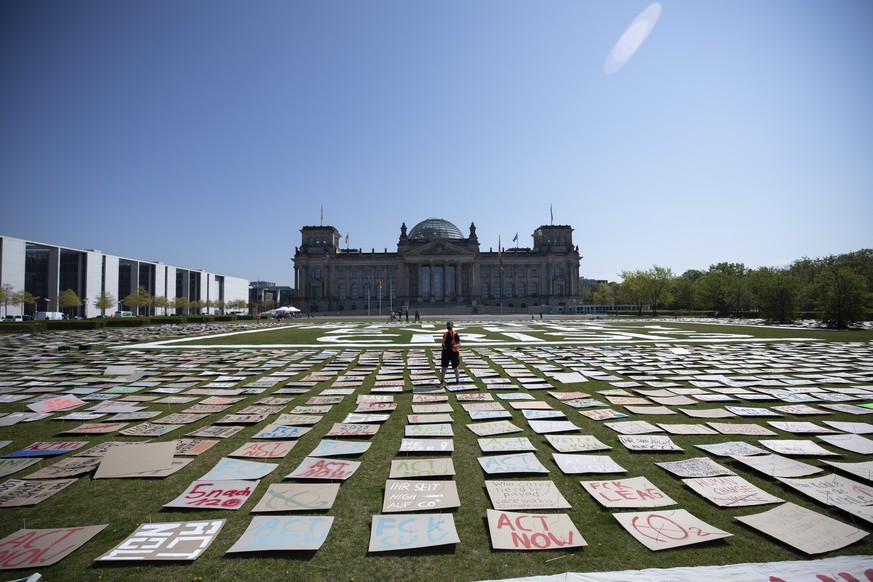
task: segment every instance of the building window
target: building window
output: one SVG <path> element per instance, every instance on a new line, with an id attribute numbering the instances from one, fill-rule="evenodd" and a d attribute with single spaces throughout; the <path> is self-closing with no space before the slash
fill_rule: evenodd
<path id="1" fill-rule="evenodd" d="M 319 268 L 314 268 L 312 271 L 312 278 L 315 279 L 320 279 L 321 277 L 321 269 Z"/>
<path id="2" fill-rule="evenodd" d="M 351 286 L 351 298 L 361 298 L 359 291 L 359 285 L 356 283 L 352 283 Z"/>
<path id="3" fill-rule="evenodd" d="M 338 286 L 338 291 L 339 299 L 341 300 L 345 300 L 346 298 L 346 284 L 341 282 Z"/>
<path id="4" fill-rule="evenodd" d="M 530 283 L 530 296 L 537 296 L 538 294 L 538 286 L 537 282 L 534 281 Z"/>
<path id="5" fill-rule="evenodd" d="M 481 269 L 481 276 L 484 277 L 488 277 L 489 275 L 489 270 L 487 266 L 482 266 Z"/>
<path id="6" fill-rule="evenodd" d="M 523 282 L 519 282 L 517 286 L 517 297 L 524 297 L 525 295 L 525 283 Z"/>
<path id="7" fill-rule="evenodd" d="M 555 281 L 553 286 L 554 290 L 553 294 L 556 296 L 563 296 L 564 294 L 564 287 L 562 282 L 559 282 Z"/>
<path id="8" fill-rule="evenodd" d="M 429 296 L 431 291 L 431 280 L 430 276 L 431 270 L 429 266 L 422 266 L 421 270 L 420 293 L 425 296 Z"/>
<path id="9" fill-rule="evenodd" d="M 529 276 L 534 277 L 538 276 L 537 275 L 537 271 L 536 267 L 530 267 L 529 270 Z"/>
<path id="10" fill-rule="evenodd" d="M 488 283 L 483 282 L 481 285 L 480 294 L 483 299 L 487 299 L 488 297 Z"/>
<path id="11" fill-rule="evenodd" d="M 510 299 L 513 295 L 513 283 L 511 282 L 506 282 L 504 287 L 505 297 Z"/>
<path id="12" fill-rule="evenodd" d="M 353 268 L 351 269 L 350 270 L 350 277 L 353 278 L 357 278 L 358 276 L 357 269 Z"/>
<path id="13" fill-rule="evenodd" d="M 555 268 L 554 266 L 553 274 L 555 277 L 559 277 L 563 276 L 563 270 L 560 266 L 556 266 Z"/>
<path id="14" fill-rule="evenodd" d="M 513 272 L 513 268 L 512 266 L 508 266 L 505 270 L 506 270 L 506 275 L 511 277 L 514 276 Z"/>

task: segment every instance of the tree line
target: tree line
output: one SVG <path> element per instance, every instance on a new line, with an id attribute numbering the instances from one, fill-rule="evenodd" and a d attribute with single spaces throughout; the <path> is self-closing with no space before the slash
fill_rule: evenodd
<path id="1" fill-rule="evenodd" d="M 654 317 L 660 310 L 708 311 L 715 315 L 744 314 L 755 311 L 761 317 L 770 321 L 784 323 L 795 321 L 803 314 L 814 316 L 829 326 L 843 328 L 864 319 L 873 306 L 873 249 L 863 249 L 859 251 L 813 259 L 802 258 L 785 267 L 747 268 L 744 264 L 723 262 L 712 265 L 706 270 L 689 269 L 677 277 L 670 268 L 656 265 L 647 270 L 629 270 L 620 272 L 621 282 L 601 284 L 588 291 L 584 299 L 586 303 L 600 305 L 628 304 L 636 306 L 639 315 L 647 305 Z"/>
<path id="2" fill-rule="evenodd" d="M 139 286 L 135 291 L 122 298 L 121 303 L 126 307 L 139 314 L 141 308 L 154 308 L 156 313 L 160 308 L 164 315 L 179 310 L 185 314 L 205 308 L 240 310 L 248 308 L 248 302 L 242 299 L 230 301 L 218 300 L 192 300 L 183 296 L 172 298 L 160 296 L 152 296 L 143 286 Z M 9 283 L 0 286 L 0 302 L 8 312 L 8 306 L 34 305 L 39 298 L 34 298 L 30 292 L 23 290 L 17 290 Z M 83 304 L 75 291 L 71 289 L 66 289 L 58 294 L 57 303 L 58 309 L 69 316 L 73 315 L 75 310 Z M 102 292 L 93 302 L 94 307 L 101 310 L 101 314 L 105 316 L 107 310 L 112 312 L 119 304 L 112 293 Z"/>

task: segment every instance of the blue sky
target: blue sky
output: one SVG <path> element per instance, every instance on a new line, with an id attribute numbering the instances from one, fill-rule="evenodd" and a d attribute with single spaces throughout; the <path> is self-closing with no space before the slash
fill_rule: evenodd
<path id="1" fill-rule="evenodd" d="M 483 251 L 510 242 L 517 232 L 524 247 L 537 227 L 550 222 L 573 225 L 583 276 L 617 280 L 619 271 L 665 265 L 677 273 L 723 261 L 767 266 L 873 247 L 873 36 L 869 33 L 873 4 L 866 0 L 662 0 L 659 20 L 637 53 L 615 74 L 604 73 L 606 57 L 627 28 L 652 2 L 634 0 L 377 2 L 373 1 L 129 1 L 41 2 L 9 0 L 0 5 L 0 234 L 291 285 L 292 257 L 302 226 L 323 223 L 335 226 L 354 248 L 395 250 L 401 228 L 433 216 L 450 220 L 466 234 L 474 221 Z"/>

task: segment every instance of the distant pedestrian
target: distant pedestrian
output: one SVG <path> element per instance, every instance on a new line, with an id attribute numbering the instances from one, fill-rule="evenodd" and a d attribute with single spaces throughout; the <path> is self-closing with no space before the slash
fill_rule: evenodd
<path id="1" fill-rule="evenodd" d="M 440 388 L 445 388 L 445 374 L 450 363 L 455 373 L 456 384 L 460 384 L 459 363 L 459 355 L 460 339 L 458 334 L 453 330 L 453 322 L 449 321 L 446 325 L 447 329 L 443 335 L 441 355 Z"/>
<path id="2" fill-rule="evenodd" d="M 405 311 L 405 319 L 408 324 L 409 321 L 409 315 L 408 306 Z"/>

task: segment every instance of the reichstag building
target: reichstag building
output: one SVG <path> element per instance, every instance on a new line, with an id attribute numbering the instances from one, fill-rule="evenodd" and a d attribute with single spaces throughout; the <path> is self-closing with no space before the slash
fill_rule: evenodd
<path id="1" fill-rule="evenodd" d="M 515 312 L 558 311 L 575 311 L 579 293 L 579 250 L 572 240 L 572 226 L 544 225 L 534 230 L 532 248 L 515 247 L 481 251 L 475 224 L 470 224 L 468 236 L 464 236 L 458 227 L 444 219 L 428 218 L 408 230 L 405 223 L 401 225 L 396 252 L 342 248 L 341 235 L 334 226 L 304 226 L 301 230 L 301 245 L 295 248 L 294 273 L 297 306 L 306 311 L 368 311 L 375 314 L 377 303 L 383 313 L 425 310 L 436 308 L 462 313 L 469 307 L 470 312 L 494 313 L 507 308 Z"/>

